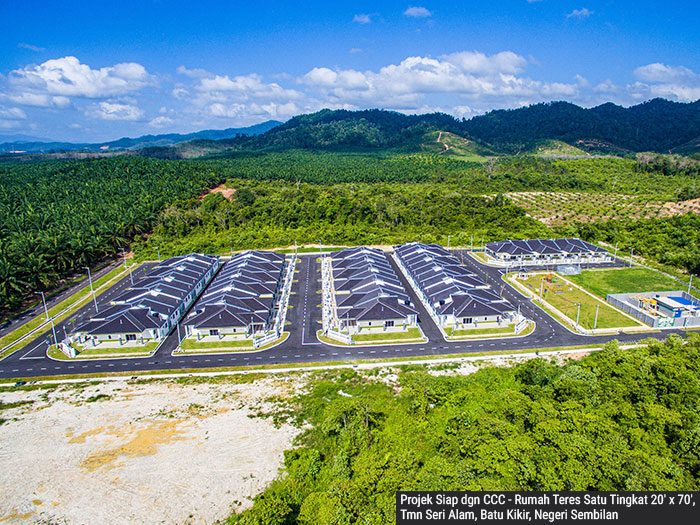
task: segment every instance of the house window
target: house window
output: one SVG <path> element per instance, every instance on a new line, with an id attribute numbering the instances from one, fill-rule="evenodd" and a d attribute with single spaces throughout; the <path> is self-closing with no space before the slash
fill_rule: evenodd
<path id="1" fill-rule="evenodd" d="M 394 327 L 394 320 L 387 320 L 389 321 L 385 321 L 384 326 L 385 328 Z"/>
<path id="2" fill-rule="evenodd" d="M 465 324 L 471 324 L 472 322 L 472 318 L 470 317 L 466 317 L 462 319 L 462 323 Z"/>
<path id="3" fill-rule="evenodd" d="M 218 336 L 219 334 L 219 330 L 217 329 L 210 329 L 209 331 L 209 335 L 212 336 Z"/>
<path id="4" fill-rule="evenodd" d="M 134 334 L 126 334 L 126 341 L 135 341 L 136 339 L 136 335 Z"/>

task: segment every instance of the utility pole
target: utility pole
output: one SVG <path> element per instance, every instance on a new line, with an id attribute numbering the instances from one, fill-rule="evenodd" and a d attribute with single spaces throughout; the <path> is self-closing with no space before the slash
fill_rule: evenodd
<path id="1" fill-rule="evenodd" d="M 126 253 L 124 249 L 122 248 L 120 248 L 121 253 L 122 252 L 124 259 L 124 265 L 125 269 L 128 269 L 127 264 Z"/>
<path id="2" fill-rule="evenodd" d="M 596 306 L 596 310 L 594 326 L 594 331 L 597 327 L 597 324 L 599 308 L 599 304 L 597 305 Z"/>
<path id="3" fill-rule="evenodd" d="M 690 277 L 690 278 L 688 286 L 688 295 L 690 295 L 692 286 L 692 281 L 693 275 L 691 272 Z"/>
<path id="4" fill-rule="evenodd" d="M 470 246 L 470 251 L 474 252 L 473 251 L 473 234 L 471 235 Z"/>
<path id="5" fill-rule="evenodd" d="M 451 249 L 450 248 L 450 239 L 451 235 L 448 234 L 447 239 L 447 250 Z"/>
<path id="6" fill-rule="evenodd" d="M 615 248 L 614 259 L 616 259 L 618 248 L 618 243 L 616 242 Z"/>
<path id="7" fill-rule="evenodd" d="M 578 328 L 579 324 L 580 314 L 580 309 L 581 303 L 577 303 L 577 314 L 576 325 Z"/>
<path id="8" fill-rule="evenodd" d="M 160 264 L 161 260 L 161 259 L 159 251 L 159 247 L 156 246 L 155 248 L 157 252 L 158 261 Z"/>
<path id="9" fill-rule="evenodd" d="M 544 279 L 541 279 L 540 297 L 539 297 L 541 302 L 542 300 L 544 285 Z"/>
<path id="10" fill-rule="evenodd" d="M 87 271 L 90 285 L 91 293 L 92 293 L 95 306 L 96 313 L 98 313 L 98 307 L 95 294 L 92 283 L 90 270 L 88 266 L 84 267 Z"/>
<path id="11" fill-rule="evenodd" d="M 484 242 L 484 236 L 482 236 L 482 250 L 483 252 L 485 247 Z"/>
<path id="12" fill-rule="evenodd" d="M 47 321 L 50 321 L 54 340 L 54 344 L 57 344 L 58 342 L 57 338 L 53 321 L 53 319 L 49 317 L 49 315 L 45 299 L 45 296 L 43 292 L 35 292 L 36 294 L 40 294 L 42 298 L 43 305 L 45 310 Z"/>
<path id="13" fill-rule="evenodd" d="M 632 262 L 634 250 L 633 248 L 631 249 L 630 262 L 629 266 L 631 269 L 632 265 Z"/>
<path id="14" fill-rule="evenodd" d="M 320 255 L 322 258 L 322 244 L 320 239 L 317 239 L 318 244 L 319 243 L 320 251 Z"/>

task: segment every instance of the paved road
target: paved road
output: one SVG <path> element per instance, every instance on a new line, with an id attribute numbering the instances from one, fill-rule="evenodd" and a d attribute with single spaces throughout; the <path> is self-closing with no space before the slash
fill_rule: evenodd
<path id="1" fill-rule="evenodd" d="M 56 361 L 46 358 L 45 353 L 48 337 L 19 350 L 0 362 L 0 377 L 9 378 L 82 373 L 126 372 L 135 373 L 166 369 L 190 369 L 215 367 L 294 363 L 397 357 L 407 359 L 418 356 L 495 351 L 506 351 L 599 344 L 615 339 L 623 343 L 630 343 L 650 337 L 665 338 L 671 333 L 682 331 L 665 331 L 661 333 L 586 336 L 573 333 L 526 298 L 508 286 L 503 287 L 503 295 L 538 325 L 531 335 L 520 338 L 488 339 L 446 343 L 406 283 L 407 288 L 419 308 L 423 330 L 429 338 L 429 343 L 409 345 L 369 347 L 336 347 L 319 342 L 314 333 L 320 328 L 321 304 L 319 265 L 316 260 L 317 255 L 301 255 L 287 318 L 290 336 L 283 344 L 264 351 L 232 354 L 190 355 L 170 355 L 177 346 L 177 331 L 170 335 L 155 355 L 149 358 L 115 359 L 83 361 Z M 464 264 L 500 289 L 502 270 L 483 265 L 466 256 Z M 128 276 L 119 282 L 114 290 L 102 295 L 97 302 L 105 303 L 128 284 Z M 83 319 L 90 315 L 91 303 L 78 312 L 77 317 Z M 62 332 L 65 322 L 57 325 L 57 332 Z"/>
<path id="2" fill-rule="evenodd" d="M 18 315 L 0 324 L 0 337 L 20 327 L 34 318 L 38 315 L 44 315 L 43 303 L 40 301 L 34 306 L 24 311 Z M 89 286 L 89 281 L 87 278 L 78 282 L 64 290 L 55 294 L 47 299 L 47 308 L 50 309 L 61 302 L 84 288 Z M 117 260 L 92 273 L 93 282 L 123 263 L 123 260 Z"/>

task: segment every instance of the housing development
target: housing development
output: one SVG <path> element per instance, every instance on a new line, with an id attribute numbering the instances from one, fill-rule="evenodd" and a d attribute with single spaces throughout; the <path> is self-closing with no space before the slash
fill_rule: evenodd
<path id="1" fill-rule="evenodd" d="M 20 353 L 12 352 L 0 369 L 0 374 L 34 373 L 39 359 L 52 362 L 51 367 L 37 367 L 40 372 L 68 370 L 66 362 L 83 362 L 81 369 L 99 369 L 101 360 L 129 369 L 201 365 L 197 355 L 216 356 L 217 364 L 274 363 L 361 356 L 365 353 L 400 356 L 407 353 L 434 354 L 477 351 L 481 349 L 535 349 L 545 345 L 574 346 L 617 339 L 634 341 L 655 329 L 682 330 L 700 325 L 700 303 L 690 286 L 682 291 L 670 278 L 662 290 L 649 287 L 641 292 L 596 294 L 586 287 L 588 276 L 624 275 L 632 263 L 612 256 L 607 249 L 575 238 L 508 240 L 486 244 L 484 251 L 450 250 L 440 245 L 412 242 L 388 248 L 360 246 L 308 254 L 250 250 L 224 257 L 193 253 L 143 265 L 143 270 L 131 268 L 108 292 L 85 304 L 74 318 L 60 323 Z M 343 355 L 333 347 L 346 347 Z M 200 362 L 215 363 L 211 357 Z"/>

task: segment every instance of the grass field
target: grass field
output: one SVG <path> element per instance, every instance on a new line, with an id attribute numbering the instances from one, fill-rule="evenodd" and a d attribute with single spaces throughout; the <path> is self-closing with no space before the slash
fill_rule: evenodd
<path id="1" fill-rule="evenodd" d="M 424 338 L 419 328 L 413 327 L 405 331 L 395 332 L 388 332 L 364 334 L 357 334 L 352 337 L 355 342 L 372 342 L 383 341 L 406 340 L 414 340 Z"/>
<path id="2" fill-rule="evenodd" d="M 197 342 L 196 339 L 190 338 L 185 338 L 181 344 L 181 349 L 186 351 L 189 350 L 196 350 L 219 349 L 225 348 L 228 349 L 244 349 L 248 350 L 253 348 L 253 341 L 250 339 L 247 340 L 231 341 L 201 342 Z"/>
<path id="3" fill-rule="evenodd" d="M 594 294 L 604 299 L 611 293 L 629 293 L 659 291 L 666 291 L 684 289 L 684 285 L 658 272 L 639 267 L 631 268 L 589 271 L 582 271 L 580 275 L 567 276 L 570 280 Z"/>
<path id="4" fill-rule="evenodd" d="M 153 342 L 142 346 L 128 346 L 117 348 L 88 348 L 79 352 L 76 358 L 69 358 L 61 351 L 54 347 L 48 350 L 48 356 L 57 360 L 68 361 L 72 361 L 84 359 L 102 359 L 126 357 L 143 357 L 150 356 L 159 344 L 158 342 Z"/>
<path id="5" fill-rule="evenodd" d="M 580 326 L 587 329 L 616 328 L 635 326 L 643 326 L 637 322 L 619 312 L 603 301 L 589 295 L 577 288 L 564 284 L 561 278 L 557 277 L 557 283 L 549 283 L 545 281 L 542 298 L 545 301 L 575 322 L 577 317 L 578 304 L 581 303 L 579 322 Z M 525 280 L 518 280 L 539 296 L 541 284 L 541 275 L 534 275 Z M 599 307 L 597 324 L 595 323 L 596 307 Z"/>
<path id="6" fill-rule="evenodd" d="M 485 335 L 508 334 L 514 334 L 516 326 L 515 323 L 504 327 L 466 329 L 452 330 L 450 326 L 444 329 L 448 337 L 452 337 L 478 335 Z"/>

